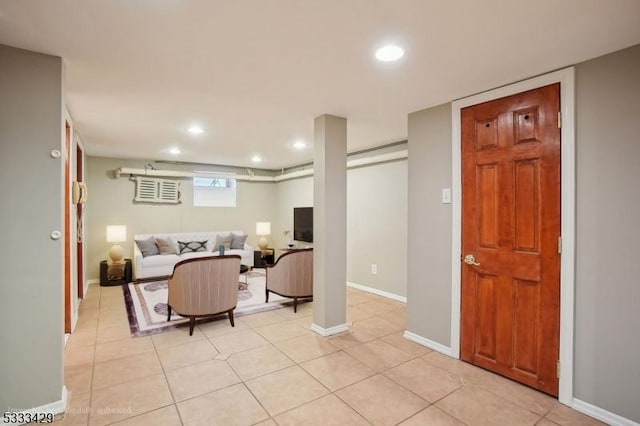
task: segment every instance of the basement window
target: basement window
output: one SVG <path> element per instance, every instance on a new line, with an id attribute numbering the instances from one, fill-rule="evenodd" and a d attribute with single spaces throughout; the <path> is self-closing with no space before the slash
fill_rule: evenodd
<path id="1" fill-rule="evenodd" d="M 196 207 L 236 207 L 236 180 L 231 178 L 217 177 L 193 177 L 193 205 Z"/>

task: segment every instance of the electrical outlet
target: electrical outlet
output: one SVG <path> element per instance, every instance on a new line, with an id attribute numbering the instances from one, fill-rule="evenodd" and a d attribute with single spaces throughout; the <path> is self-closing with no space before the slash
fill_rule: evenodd
<path id="1" fill-rule="evenodd" d="M 377 264 L 372 264 L 371 267 L 371 274 L 376 275 L 377 273 Z"/>

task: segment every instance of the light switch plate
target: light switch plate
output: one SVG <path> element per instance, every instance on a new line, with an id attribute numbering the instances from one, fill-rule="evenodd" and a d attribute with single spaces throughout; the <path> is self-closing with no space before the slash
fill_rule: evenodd
<path id="1" fill-rule="evenodd" d="M 449 188 L 443 188 L 442 191 L 442 203 L 445 204 L 450 204 L 451 202 L 451 189 Z"/>

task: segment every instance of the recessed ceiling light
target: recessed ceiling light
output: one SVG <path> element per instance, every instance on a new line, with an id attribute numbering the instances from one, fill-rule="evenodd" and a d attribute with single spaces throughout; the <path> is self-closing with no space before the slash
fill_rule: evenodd
<path id="1" fill-rule="evenodd" d="M 178 148 L 171 148 L 169 151 L 170 154 L 177 155 L 181 153 L 181 150 Z"/>
<path id="2" fill-rule="evenodd" d="M 200 127 L 198 126 L 192 126 L 188 128 L 188 132 L 192 134 L 201 134 L 205 131 Z"/>
<path id="3" fill-rule="evenodd" d="M 258 155 L 254 155 L 251 160 L 252 162 L 257 163 L 261 162 L 262 160 L 262 158 Z"/>
<path id="4" fill-rule="evenodd" d="M 298 150 L 302 150 L 302 149 L 306 148 L 306 143 L 303 141 L 296 141 L 293 145 L 294 148 Z"/>
<path id="5" fill-rule="evenodd" d="M 404 51 L 401 47 L 393 45 L 388 45 L 378 49 L 375 53 L 375 57 L 380 61 L 386 62 L 393 61 L 400 59 L 404 55 Z"/>

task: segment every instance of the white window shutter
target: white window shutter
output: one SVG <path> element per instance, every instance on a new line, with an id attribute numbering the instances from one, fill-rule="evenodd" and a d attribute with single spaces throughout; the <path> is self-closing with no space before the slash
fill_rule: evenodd
<path id="1" fill-rule="evenodd" d="M 157 203 L 180 203 L 180 197 L 179 182 L 171 180 L 145 177 L 140 176 L 135 178 L 136 182 L 136 191 L 134 201 L 138 202 Z"/>

